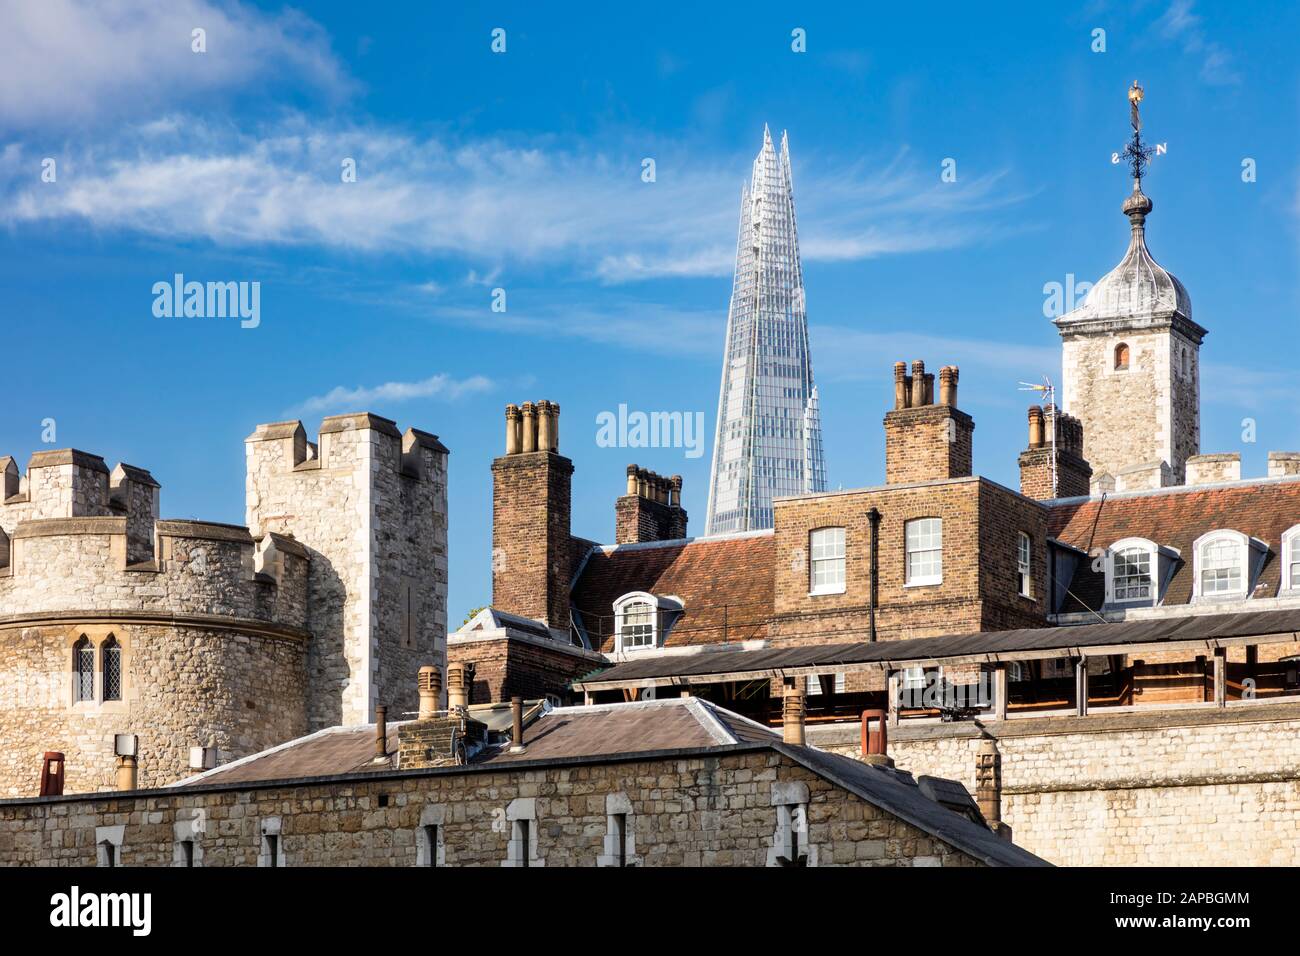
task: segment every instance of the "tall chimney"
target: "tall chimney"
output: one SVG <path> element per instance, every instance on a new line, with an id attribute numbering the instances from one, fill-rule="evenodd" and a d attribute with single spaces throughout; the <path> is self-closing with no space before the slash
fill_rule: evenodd
<path id="1" fill-rule="evenodd" d="M 516 753 L 521 753 L 526 751 L 523 741 L 523 698 L 519 696 L 512 696 L 511 701 L 512 725 L 512 745 L 509 752 Z"/>
<path id="2" fill-rule="evenodd" d="M 801 687 L 787 688 L 783 701 L 783 739 L 787 744 L 805 745 L 805 700 L 803 691 Z"/>
<path id="3" fill-rule="evenodd" d="M 547 626 L 567 633 L 571 625 L 569 592 L 575 553 L 571 532 L 571 482 L 574 463 L 559 455 L 559 404 L 547 401 L 507 407 L 507 453 L 493 460 L 492 607 L 540 622 Z M 518 442 L 512 441 L 509 425 L 518 414 Z"/>
<path id="4" fill-rule="evenodd" d="M 387 707 L 381 704 L 376 706 L 376 721 L 375 756 L 376 760 L 382 760 L 387 758 L 387 725 L 386 721 Z"/>
<path id="5" fill-rule="evenodd" d="M 417 679 L 419 700 L 418 720 L 432 719 L 438 713 L 442 686 L 442 677 L 439 668 L 434 665 L 424 665 L 419 670 Z"/>
<path id="6" fill-rule="evenodd" d="M 956 406 L 959 376 L 958 366 L 943 366 L 939 374 L 939 403 L 934 402 L 934 375 L 925 373 L 924 361 L 914 360 L 911 377 L 905 376 L 905 363 L 895 363 L 895 408 L 886 412 L 884 420 L 886 445 L 886 484 L 892 484 L 942 480 L 972 476 L 974 420 Z"/>

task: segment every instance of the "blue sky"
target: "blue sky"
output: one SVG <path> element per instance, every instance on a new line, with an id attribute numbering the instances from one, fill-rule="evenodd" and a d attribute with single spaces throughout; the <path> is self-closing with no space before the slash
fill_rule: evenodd
<path id="1" fill-rule="evenodd" d="M 740 194 L 765 123 L 790 135 L 813 348 L 831 487 L 879 483 L 894 360 L 961 365 L 962 406 L 976 418 L 976 471 L 1015 487 L 1027 400 L 1016 381 L 1059 375 L 1059 342 L 1043 310 L 1045 283 L 1096 280 L 1121 258 L 1127 239 L 1125 174 L 1109 160 L 1127 137 L 1126 85 L 1142 80 L 1147 138 L 1169 144 L 1147 180 L 1151 252 L 1190 289 L 1196 319 L 1210 330 L 1203 351 L 1203 451 L 1242 451 L 1245 475 L 1262 474 L 1267 450 L 1300 448 L 1291 392 L 1297 321 L 1297 13 L 1285 4 L 1213 5 L 1189 2 L 866 7 L 746 4 L 734 12 L 663 5 L 570 6 L 563 17 L 536 4 L 229 4 L 196 0 L 159 4 L 0 1 L 0 316 L 5 387 L 0 452 L 24 460 L 41 445 L 42 420 L 57 421 L 57 442 L 151 469 L 163 485 L 163 516 L 243 522 L 243 439 L 257 423 L 301 416 L 312 435 L 322 415 L 364 409 L 438 433 L 451 449 L 451 626 L 490 596 L 490 459 L 501 452 L 503 404 L 547 397 L 563 406 L 562 451 L 575 460 L 573 532 L 608 541 L 627 462 L 683 476 L 693 530 L 703 527 L 710 451 L 598 448 L 596 415 L 610 409 L 702 411 L 712 432 Z M 261 322 L 154 317 L 152 285 L 179 272 L 194 280 L 261 282 Z M 191 52 L 192 28 L 206 29 L 207 53 Z M 1242 419 L 1256 419 L 1257 443 L 1242 444 Z M 341 161 L 357 160 L 357 182 L 341 183 Z M 491 311 L 492 288 L 506 289 L 507 312 Z M 490 51 L 492 29 L 506 30 L 506 53 Z M 56 159 L 57 181 L 41 182 L 44 158 Z M 956 160 L 957 182 L 941 182 L 943 160 Z M 806 30 L 806 53 L 791 51 L 793 29 Z M 656 182 L 641 181 L 644 158 L 655 159 Z M 1257 181 L 1241 181 L 1244 158 L 1255 160 Z M 1095 29 L 1105 30 L 1105 52 L 1093 52 Z"/>

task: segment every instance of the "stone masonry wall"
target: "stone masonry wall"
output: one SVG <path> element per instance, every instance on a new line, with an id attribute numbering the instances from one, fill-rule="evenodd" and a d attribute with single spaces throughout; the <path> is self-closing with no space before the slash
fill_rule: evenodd
<path id="1" fill-rule="evenodd" d="M 392 422 L 371 414 L 333 416 L 324 420 L 313 457 L 299 421 L 260 426 L 247 440 L 247 520 L 254 533 L 267 530 L 291 534 L 311 554 L 308 626 L 312 633 L 308 662 L 312 728 L 369 722 L 379 702 L 401 711 L 415 709 L 415 674 L 421 664 L 438 662 L 444 654 L 446 627 L 446 453 L 431 436 L 409 431 L 410 459 L 403 455 L 403 437 Z"/>
<path id="2" fill-rule="evenodd" d="M 1223 710 L 1063 718 L 1028 718 L 986 723 L 1002 753 L 1003 819 L 1012 826 L 1015 842 L 1052 863 L 1065 866 L 1300 865 L 1300 842 L 1296 838 L 1296 822 L 1300 817 L 1300 704 L 1255 704 Z M 971 723 L 890 728 L 889 749 L 898 766 L 917 774 L 931 774 L 959 780 L 974 792 L 978 733 Z M 859 756 L 858 728 L 812 731 L 809 743 L 852 756 Z"/>
<path id="3" fill-rule="evenodd" d="M 305 648 L 301 640 L 220 629 L 97 620 L 93 622 L 55 622 L 36 626 L 0 627 L 0 794 L 11 796 L 34 795 L 38 790 L 43 751 L 64 752 L 67 793 L 115 789 L 114 734 L 139 734 L 139 785 L 161 786 L 189 775 L 189 749 L 215 739 L 224 760 L 245 756 L 306 733 Z M 85 633 L 95 645 L 95 701 L 74 703 L 71 676 L 72 643 Z M 102 701 L 102 658 L 98 647 L 111 634 L 122 648 L 122 700 Z"/>
<path id="4" fill-rule="evenodd" d="M 349 779 L 289 787 L 201 792 L 170 791 L 81 801 L 0 803 L 0 865 L 94 866 L 96 827 L 124 825 L 120 865 L 172 866 L 179 857 L 178 828 L 195 840 L 195 858 L 204 866 L 257 866 L 264 827 L 277 828 L 284 866 L 415 865 L 423 859 L 424 825 L 438 825 L 438 865 L 499 866 L 509 858 L 514 819 L 531 817 L 531 866 L 592 866 L 608 854 L 609 812 L 627 813 L 627 859 L 636 866 L 765 866 L 777 829 L 774 784 L 806 783 L 809 796 L 807 846 L 817 865 L 976 865 L 971 857 L 887 814 L 776 753 L 758 752 L 481 772 L 435 770 L 387 779 Z"/>

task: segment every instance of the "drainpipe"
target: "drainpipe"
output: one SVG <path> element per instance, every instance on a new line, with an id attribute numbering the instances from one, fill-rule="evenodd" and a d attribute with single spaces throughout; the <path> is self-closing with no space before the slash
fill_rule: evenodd
<path id="1" fill-rule="evenodd" d="M 869 600 L 869 640 L 873 642 L 877 641 L 876 617 L 878 566 L 879 534 L 879 525 L 881 518 L 881 512 L 873 506 L 868 513 L 870 532 L 870 577 Z"/>

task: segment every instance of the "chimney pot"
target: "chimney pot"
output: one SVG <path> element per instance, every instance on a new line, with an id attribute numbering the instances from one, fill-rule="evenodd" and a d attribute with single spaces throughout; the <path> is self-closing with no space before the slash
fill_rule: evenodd
<path id="1" fill-rule="evenodd" d="M 526 750 L 523 741 L 523 698 L 519 696 L 512 696 L 511 701 L 512 725 L 512 745 L 509 752 L 521 753 Z"/>
<path id="2" fill-rule="evenodd" d="M 454 711 L 468 709 L 467 664 L 460 662 L 448 664 L 447 674 L 448 709 Z"/>
<path id="3" fill-rule="evenodd" d="M 505 411 L 506 419 L 506 455 L 514 455 L 520 453 L 521 431 L 521 416 L 519 408 L 513 404 L 508 404 Z"/>
<path id="4" fill-rule="evenodd" d="M 539 451 L 554 451 L 554 446 L 552 428 L 552 406 L 548 400 L 542 400 L 537 403 L 537 428 L 538 432 L 537 447 Z"/>
<path id="5" fill-rule="evenodd" d="M 911 407 L 920 407 L 928 404 L 925 397 L 926 385 L 925 363 L 921 360 L 914 360 L 912 364 L 911 387 Z"/>
<path id="6" fill-rule="evenodd" d="M 626 471 L 627 478 L 626 495 L 633 496 L 637 494 L 638 482 L 637 478 L 638 470 L 636 464 L 628 464 Z"/>
<path id="7" fill-rule="evenodd" d="M 63 752 L 45 752 L 43 756 L 43 763 L 40 784 L 40 796 L 62 796 L 64 788 L 64 768 L 65 758 Z"/>
<path id="8" fill-rule="evenodd" d="M 1042 447 L 1044 443 L 1044 418 L 1043 409 L 1037 405 L 1031 405 L 1028 411 L 1028 426 L 1029 432 L 1028 447 L 1032 449 Z"/>
<path id="9" fill-rule="evenodd" d="M 116 789 L 120 791 L 132 791 L 137 789 L 137 773 L 138 765 L 136 756 L 121 755 L 117 757 L 116 782 Z"/>
<path id="10" fill-rule="evenodd" d="M 944 406 L 957 407 L 958 368 L 954 366 L 944 366 L 939 373 L 940 393 L 939 404 Z"/>
<path id="11" fill-rule="evenodd" d="M 895 409 L 902 409 L 908 407 L 910 398 L 909 393 L 910 384 L 906 372 L 906 363 L 899 361 L 894 364 Z"/>
<path id="12" fill-rule="evenodd" d="M 805 745 L 805 701 L 802 689 L 797 687 L 787 689 L 783 702 L 783 739 L 787 744 Z"/>
<path id="13" fill-rule="evenodd" d="M 376 759 L 385 759 L 387 755 L 387 744 L 386 705 L 376 705 L 376 737 L 375 742 L 376 750 L 375 755 Z"/>
<path id="14" fill-rule="evenodd" d="M 530 401 L 525 401 L 521 407 L 522 422 L 521 447 L 521 453 L 530 453 L 537 450 L 537 427 L 534 404 Z"/>
<path id="15" fill-rule="evenodd" d="M 423 720 L 431 719 L 437 714 L 442 688 L 442 676 L 438 667 L 434 665 L 424 665 L 419 670 L 417 680 L 418 684 L 419 704 L 418 719 Z"/>

